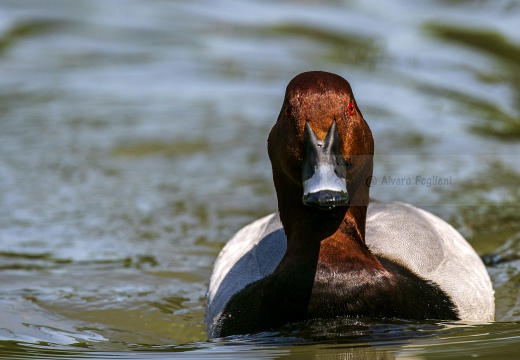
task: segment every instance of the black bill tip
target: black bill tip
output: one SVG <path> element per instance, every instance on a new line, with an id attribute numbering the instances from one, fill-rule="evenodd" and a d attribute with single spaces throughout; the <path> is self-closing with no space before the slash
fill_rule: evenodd
<path id="1" fill-rule="evenodd" d="M 316 192 L 305 194 L 302 198 L 304 205 L 317 207 L 323 210 L 330 210 L 338 206 L 343 206 L 348 205 L 349 200 L 348 193 L 341 191 L 321 190 Z"/>

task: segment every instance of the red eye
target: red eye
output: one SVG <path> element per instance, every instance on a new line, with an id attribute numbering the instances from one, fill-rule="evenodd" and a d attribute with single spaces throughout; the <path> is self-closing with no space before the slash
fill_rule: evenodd
<path id="1" fill-rule="evenodd" d="M 290 105 L 287 105 L 284 110 L 284 113 L 287 118 L 291 118 L 292 116 L 292 109 Z"/>
<path id="2" fill-rule="evenodd" d="M 354 101 L 350 101 L 348 105 L 348 112 L 351 117 L 355 112 L 355 106 L 353 102 Z"/>

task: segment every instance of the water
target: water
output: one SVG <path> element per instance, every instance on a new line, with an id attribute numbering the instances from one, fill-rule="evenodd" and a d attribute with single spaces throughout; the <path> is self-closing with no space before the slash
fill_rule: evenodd
<path id="1" fill-rule="evenodd" d="M 168 358 L 174 356 L 200 358 L 273 358 L 295 355 L 320 358 L 460 358 L 466 356 L 515 358 L 520 347 L 520 132 L 520 37 L 518 30 L 520 6 L 514 1 L 427 1 L 413 5 L 403 1 L 307 1 L 92 1 L 86 2 L 13 0 L 0 3 L 0 358 Z M 281 332 L 206 341 L 203 320 L 205 291 L 215 257 L 226 240 L 243 225 L 276 209 L 266 145 L 267 135 L 278 114 L 286 84 L 298 72 L 314 69 L 336 72 L 351 81 L 358 102 L 374 133 L 377 153 L 372 196 L 385 200 L 403 200 L 425 208 L 453 223 L 485 258 L 496 290 L 497 322 L 491 324 L 332 323 L 285 329 Z M 417 179 L 450 178 L 449 184 L 435 186 Z M 400 185 L 383 184 L 384 177 L 404 178 Z"/>

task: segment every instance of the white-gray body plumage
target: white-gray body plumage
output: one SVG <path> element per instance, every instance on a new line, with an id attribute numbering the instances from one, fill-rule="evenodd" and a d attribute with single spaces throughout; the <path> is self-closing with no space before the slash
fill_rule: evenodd
<path id="1" fill-rule="evenodd" d="M 367 211 L 366 232 L 366 243 L 373 254 L 392 260 L 404 266 L 421 278 L 436 284 L 452 299 L 461 321 L 480 322 L 493 321 L 495 312 L 494 293 L 490 279 L 483 262 L 466 240 L 450 225 L 435 215 L 408 204 L 371 201 Z M 271 214 L 244 227 L 224 246 L 215 263 L 209 286 L 207 297 L 206 324 L 207 335 L 210 339 L 218 334 L 217 324 L 221 314 L 232 297 L 248 285 L 271 274 L 279 264 L 285 253 L 286 247 L 286 237 L 278 214 Z"/>

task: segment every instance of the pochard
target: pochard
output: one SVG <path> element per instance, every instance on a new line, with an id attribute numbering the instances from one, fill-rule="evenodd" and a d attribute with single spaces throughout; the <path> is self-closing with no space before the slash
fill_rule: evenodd
<path id="1" fill-rule="evenodd" d="M 288 323 L 318 318 L 357 317 L 376 319 L 443 320 L 459 320 L 471 322 L 488 322 L 494 320 L 494 293 L 489 276 L 481 259 L 464 238 L 449 224 L 433 214 L 405 203 L 383 203 L 369 199 L 370 181 L 373 169 L 374 142 L 371 131 L 364 119 L 348 82 L 340 76 L 328 72 L 312 71 L 297 75 L 288 85 L 280 114 L 268 137 L 268 151 L 278 203 L 278 212 L 259 219 L 239 230 L 224 247 L 216 260 L 207 293 L 206 328 L 209 338 L 274 330 Z"/>

